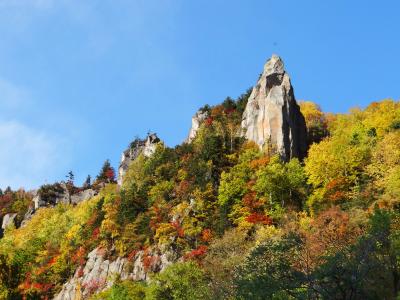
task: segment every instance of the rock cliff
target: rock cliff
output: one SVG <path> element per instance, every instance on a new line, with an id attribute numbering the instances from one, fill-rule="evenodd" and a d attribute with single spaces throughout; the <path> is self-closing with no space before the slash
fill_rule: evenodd
<path id="1" fill-rule="evenodd" d="M 205 111 L 200 110 L 196 112 L 196 113 L 192 118 L 192 124 L 191 128 L 189 132 L 188 138 L 186 140 L 187 143 L 189 143 L 193 141 L 193 140 L 196 136 L 197 132 L 199 129 L 202 122 L 208 117 L 208 113 Z"/>
<path id="2" fill-rule="evenodd" d="M 123 178 L 127 171 L 131 162 L 137 158 L 141 153 L 147 157 L 151 156 L 155 152 L 156 146 L 161 140 L 157 136 L 155 133 L 148 135 L 146 139 L 142 140 L 140 139 L 136 139 L 130 144 L 129 148 L 122 153 L 121 162 L 118 171 L 118 178 L 117 182 L 121 187 L 123 180 Z"/>
<path id="3" fill-rule="evenodd" d="M 97 195 L 97 191 L 90 188 L 88 188 L 75 192 L 72 195 L 69 191 L 65 182 L 57 183 L 52 185 L 42 186 L 41 190 L 38 191 L 32 200 L 34 204 L 35 211 L 41 207 L 45 207 L 49 205 L 55 205 L 59 203 L 70 204 L 77 204 L 81 202 L 89 199 Z"/>
<path id="4" fill-rule="evenodd" d="M 3 218 L 2 223 L 1 229 L 4 230 L 8 227 L 13 224 L 16 225 L 15 223 L 15 219 L 17 215 L 16 213 L 7 213 L 9 214 L 5 214 Z"/>
<path id="5" fill-rule="evenodd" d="M 97 248 L 88 254 L 87 261 L 84 267 L 80 267 L 76 270 L 75 274 L 68 282 L 63 285 L 62 289 L 54 298 L 54 300 L 63 300 L 86 299 L 91 295 L 99 292 L 112 286 L 116 278 L 123 280 L 149 281 L 149 273 L 162 271 L 166 267 L 178 259 L 173 252 L 166 252 L 162 253 L 157 250 L 141 250 L 134 254 L 131 259 L 118 257 L 113 260 L 108 259 L 105 251 L 100 248 Z"/>
<path id="6" fill-rule="evenodd" d="M 281 157 L 286 161 L 293 157 L 297 157 L 301 159 L 306 155 L 307 148 L 306 139 L 306 126 L 304 118 L 296 101 L 290 79 L 284 68 L 284 64 L 280 57 L 273 55 L 266 63 L 262 74 L 253 89 L 243 114 L 242 125 L 243 134 L 247 139 L 255 142 L 261 147 L 270 147 L 280 154 Z"/>

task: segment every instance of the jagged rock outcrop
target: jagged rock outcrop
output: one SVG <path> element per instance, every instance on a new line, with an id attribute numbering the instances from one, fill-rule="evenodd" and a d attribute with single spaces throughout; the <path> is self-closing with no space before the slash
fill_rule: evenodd
<path id="1" fill-rule="evenodd" d="M 192 118 L 192 125 L 187 138 L 186 141 L 188 143 L 192 142 L 196 136 L 201 124 L 208 116 L 208 115 L 207 111 L 204 111 L 200 109 L 196 113 Z"/>
<path id="2" fill-rule="evenodd" d="M 277 55 L 273 55 L 266 63 L 262 74 L 254 87 L 250 96 L 245 110 L 243 114 L 242 127 L 244 135 L 247 139 L 255 142 L 261 147 L 271 147 L 277 151 L 281 156 L 286 161 L 293 157 L 303 158 L 307 152 L 306 135 L 306 126 L 304 118 L 295 99 L 293 89 L 289 76 L 285 71 L 283 61 Z"/>
<path id="3" fill-rule="evenodd" d="M 146 139 L 142 140 L 140 139 L 136 139 L 130 144 L 129 148 L 122 153 L 120 165 L 118 171 L 118 177 L 117 182 L 121 187 L 123 180 L 123 178 L 127 171 L 131 162 L 137 158 L 141 153 L 147 157 L 151 156 L 155 152 L 156 146 L 161 140 L 157 136 L 155 133 L 148 135 Z"/>
<path id="4" fill-rule="evenodd" d="M 73 194 L 70 197 L 70 203 L 75 204 L 85 201 L 97 195 L 98 193 L 98 192 L 92 189 L 88 188 L 78 192 L 79 193 Z"/>
<path id="5" fill-rule="evenodd" d="M 20 227 L 24 227 L 33 216 L 35 212 L 35 208 L 33 207 L 29 207 L 26 213 L 25 214 L 23 219 L 20 225 Z"/>
<path id="6" fill-rule="evenodd" d="M 70 192 L 65 182 L 57 183 L 52 185 L 48 185 L 44 188 L 38 191 L 34 197 L 32 201 L 34 202 L 34 211 L 41 207 L 45 207 L 51 205 L 55 205 L 59 203 L 70 204 L 77 204 L 81 202 L 89 199 L 95 196 L 98 192 L 90 188 L 76 191 L 78 192 L 70 193 Z"/>
<path id="7" fill-rule="evenodd" d="M 7 213 L 9 214 L 5 214 L 3 217 L 1 229 L 4 230 L 9 226 L 13 224 L 16 225 L 15 223 L 15 219 L 17 215 L 17 213 Z"/>
<path id="8" fill-rule="evenodd" d="M 66 185 L 63 181 L 60 183 L 56 183 L 52 185 L 46 185 L 41 188 L 33 199 L 34 205 L 34 209 L 37 210 L 38 208 L 50 205 L 54 205 L 59 203 L 63 203 L 67 204 L 70 203 L 70 194 Z"/>
<path id="9" fill-rule="evenodd" d="M 54 297 L 54 300 L 70 300 L 77 299 L 79 294 L 82 299 L 86 299 L 92 294 L 97 293 L 112 286 L 117 277 L 123 280 L 148 281 L 150 272 L 160 272 L 166 267 L 174 262 L 178 259 L 173 252 L 168 252 L 162 253 L 157 250 L 142 250 L 137 252 L 130 261 L 126 258 L 119 257 L 114 260 L 110 260 L 106 258 L 106 253 L 103 249 L 97 248 L 88 254 L 88 259 L 84 267 L 81 267 L 76 270 L 75 274 L 68 282 L 64 284 L 62 289 L 59 294 Z"/>

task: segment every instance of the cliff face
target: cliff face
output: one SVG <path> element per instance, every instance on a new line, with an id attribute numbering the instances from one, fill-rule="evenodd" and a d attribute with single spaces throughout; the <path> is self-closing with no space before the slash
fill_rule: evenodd
<path id="1" fill-rule="evenodd" d="M 191 128 L 189 132 L 188 138 L 186 140 L 187 143 L 189 143 L 193 141 L 196 136 L 202 122 L 208 117 L 208 113 L 201 110 L 200 110 L 196 112 L 196 113 L 192 118 L 192 124 Z"/>
<path id="2" fill-rule="evenodd" d="M 301 159 L 306 155 L 307 148 L 306 139 L 306 126 L 304 118 L 295 99 L 293 89 L 289 76 L 285 71 L 283 62 L 280 57 L 273 55 L 266 63 L 262 74 L 257 83 L 254 87 L 250 96 L 245 110 L 243 114 L 242 125 L 242 129 L 246 138 L 257 143 L 261 147 L 271 147 L 277 151 L 284 160 L 289 160 L 290 158 L 297 157 Z"/>
<path id="3" fill-rule="evenodd" d="M 122 153 L 120 165 L 118 171 L 118 177 L 117 182 L 120 187 L 123 182 L 123 178 L 127 171 L 131 162 L 137 158 L 141 153 L 147 157 L 151 156 L 155 151 L 157 143 L 161 141 L 156 134 L 149 134 L 145 140 L 136 139 L 129 147 L 129 148 Z"/>
<path id="4" fill-rule="evenodd" d="M 91 295 L 99 292 L 112 286 L 116 278 L 123 280 L 148 281 L 150 273 L 160 272 L 169 265 L 178 260 L 178 258 L 174 252 L 168 251 L 162 252 L 156 249 L 138 251 L 131 259 L 118 257 L 114 260 L 108 259 L 104 250 L 100 248 L 96 248 L 88 254 L 86 265 L 77 269 L 74 276 L 67 282 L 63 285 L 62 289 L 54 298 L 54 300 L 63 300 L 86 299 Z"/>

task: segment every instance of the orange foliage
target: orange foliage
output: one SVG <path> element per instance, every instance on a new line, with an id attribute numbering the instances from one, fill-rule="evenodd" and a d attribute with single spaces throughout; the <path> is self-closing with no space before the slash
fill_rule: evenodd
<path id="1" fill-rule="evenodd" d="M 263 202 L 259 200 L 256 199 L 256 192 L 252 191 L 244 195 L 242 201 L 245 206 L 253 210 L 259 208 L 263 206 Z"/>
<path id="2" fill-rule="evenodd" d="M 214 106 L 211 111 L 211 117 L 213 117 L 214 118 L 222 115 L 224 111 L 224 107 L 221 105 L 216 105 L 218 106 Z"/>
<path id="3" fill-rule="evenodd" d="M 246 221 L 250 223 L 256 224 L 259 223 L 266 225 L 272 225 L 272 221 L 267 215 L 259 213 L 253 213 L 246 217 Z"/>
<path id="4" fill-rule="evenodd" d="M 258 159 L 252 160 L 250 163 L 250 167 L 253 169 L 259 169 L 261 167 L 268 165 L 270 161 L 270 157 L 269 156 L 265 156 Z"/>
<path id="5" fill-rule="evenodd" d="M 151 218 L 149 226 L 154 232 L 158 227 L 160 222 L 161 224 L 162 220 L 162 217 L 161 210 L 159 207 L 155 206 L 152 207 L 153 214 L 152 218 Z"/>
<path id="6" fill-rule="evenodd" d="M 306 241 L 306 248 L 313 266 L 318 265 L 323 256 L 330 253 L 336 253 L 339 251 L 355 242 L 357 238 L 362 234 L 362 229 L 359 227 L 351 224 L 349 215 L 338 207 L 333 207 L 328 210 L 320 214 L 311 224 L 313 230 L 303 233 Z"/>
<path id="7" fill-rule="evenodd" d="M 329 182 L 326 187 L 326 197 L 331 201 L 335 203 L 336 202 L 341 201 L 346 199 L 346 191 L 348 188 L 348 183 L 346 179 L 342 177 L 341 177 L 334 179 Z"/>
<path id="8" fill-rule="evenodd" d="M 85 248 L 81 246 L 82 247 L 79 247 L 75 254 L 72 257 L 72 262 L 77 263 L 82 266 L 83 265 L 85 264 L 86 260 L 85 261 L 86 256 L 86 252 Z"/>
<path id="9" fill-rule="evenodd" d="M 190 190 L 191 184 L 192 183 L 186 180 L 182 180 L 179 184 L 176 189 L 176 193 L 177 197 L 183 199 L 187 198 Z"/>
<path id="10" fill-rule="evenodd" d="M 207 242 L 209 242 L 212 238 L 212 233 L 210 229 L 204 229 L 201 234 L 201 237 L 202 241 Z"/>

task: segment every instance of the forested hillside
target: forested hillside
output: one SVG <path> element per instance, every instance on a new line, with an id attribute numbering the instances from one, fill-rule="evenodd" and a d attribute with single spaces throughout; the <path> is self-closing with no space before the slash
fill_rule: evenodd
<path id="1" fill-rule="evenodd" d="M 31 209 L 33 195 L 28 192 L 5 190 L 0 197 L 1 215 L 16 213 L 16 220 L 6 228 L 0 243 L 0 299 L 50 299 L 54 297 L 83 299 L 397 299 L 400 286 L 400 104 L 392 100 L 374 102 L 364 109 L 354 108 L 345 114 L 323 113 L 315 103 L 307 101 L 299 103 L 307 128 L 308 154 L 304 159 L 283 160 L 272 142 L 261 148 L 238 133 L 250 91 L 235 99 L 227 98 L 221 105 L 203 107 L 200 111 L 206 113 L 193 139 L 171 149 L 159 141 L 151 155 L 140 154 L 130 163 L 121 186 L 117 185 L 113 168 L 107 162 L 93 183 L 88 179 L 84 187 L 76 187 L 72 174 L 64 185 L 71 195 L 90 187 L 97 195 L 79 203 L 53 203 L 44 199 L 62 191 L 58 185 L 46 185 L 39 191 L 45 204 L 37 210 L 20 226 L 24 215 Z M 96 267 L 100 277 L 90 275 Z M 111 274 L 111 264 L 119 267 Z M 102 276 L 105 264 L 109 270 Z"/>

